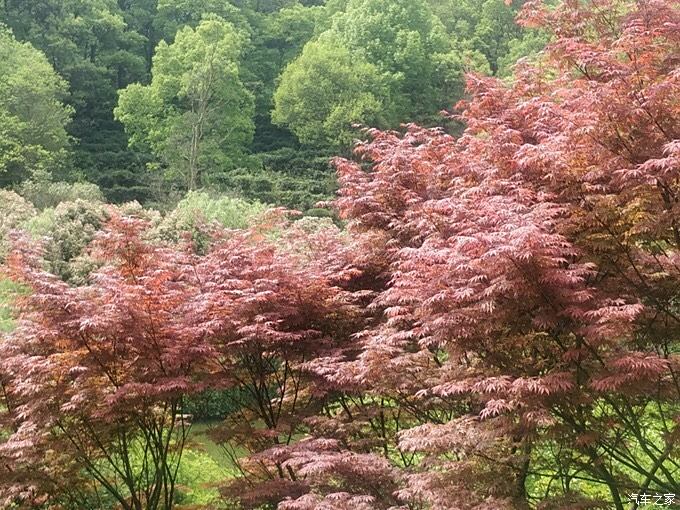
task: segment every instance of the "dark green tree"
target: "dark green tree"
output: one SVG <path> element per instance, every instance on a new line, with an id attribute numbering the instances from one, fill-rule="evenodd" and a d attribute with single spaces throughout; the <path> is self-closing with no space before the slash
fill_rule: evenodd
<path id="1" fill-rule="evenodd" d="M 75 140 L 75 166 L 58 177 L 70 179 L 83 176 L 98 183 L 117 174 L 117 180 L 138 182 L 143 168 L 140 157 L 129 152 L 121 125 L 113 120 L 112 110 L 116 102 L 116 91 L 132 82 L 146 80 L 145 37 L 130 29 L 126 24 L 123 11 L 115 0 L 33 0 L 29 2 L 22 0 L 4 0 L 1 19 L 12 29 L 19 40 L 30 42 L 43 51 L 56 70 L 71 85 L 67 102 L 76 111 L 68 132 Z"/>
<path id="2" fill-rule="evenodd" d="M 18 42 L 8 29 L 0 27 L 0 182 L 5 186 L 17 183 L 29 178 L 46 176 L 63 168 L 68 157 L 69 139 L 66 129 L 70 120 L 71 109 L 62 102 L 67 94 L 67 83 L 58 76 L 43 53 L 27 43 Z"/>
<path id="3" fill-rule="evenodd" d="M 449 38 L 443 25 L 430 8 L 426 0 L 349 0 L 343 12 L 336 12 L 329 29 L 316 39 L 308 43 L 300 57 L 289 65 L 281 77 L 275 97 L 274 121 L 293 130 L 301 141 L 307 144 L 332 143 L 337 147 L 346 147 L 351 140 L 347 130 L 353 123 L 379 124 L 383 127 L 396 127 L 405 120 L 424 122 L 439 121 L 439 111 L 452 105 L 462 94 L 464 70 L 486 68 L 482 54 L 462 47 Z M 341 5 L 337 2 L 331 6 L 335 12 Z"/>

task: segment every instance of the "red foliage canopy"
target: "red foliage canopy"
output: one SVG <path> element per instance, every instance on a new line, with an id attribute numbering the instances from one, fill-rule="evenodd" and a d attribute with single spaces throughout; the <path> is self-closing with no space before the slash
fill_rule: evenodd
<path id="1" fill-rule="evenodd" d="M 468 100 L 458 106 L 467 129 L 458 140 L 441 130 L 407 126 L 405 133 L 369 131 L 370 141 L 358 146 L 356 161 L 337 160 L 341 189 L 336 205 L 348 225 L 345 234 L 332 227 L 308 230 L 302 221 L 268 231 L 224 232 L 205 256 L 144 241 L 145 226 L 138 220 L 117 217 L 97 243 L 105 264 L 87 287 L 71 288 L 41 270 L 34 254 L 24 246 L 11 259 L 14 275 L 30 287 L 19 328 L 2 345 L 0 367 L 13 434 L 0 450 L 5 465 L 0 486 L 6 501 L 34 501 L 50 492 L 78 503 L 94 496 L 68 482 L 93 478 L 126 508 L 170 508 L 185 429 L 183 399 L 207 388 L 237 388 L 245 398 L 214 435 L 223 444 L 245 446 L 249 454 L 236 462 L 242 474 L 222 491 L 246 508 L 277 505 L 282 509 L 427 509 L 624 508 L 627 492 L 679 493 L 680 325 L 680 9 L 676 0 L 565 0 L 553 8 L 538 1 L 526 2 L 521 21 L 548 29 L 555 37 L 535 64 L 521 63 L 512 82 L 470 75 Z M 148 447 L 161 462 L 142 463 L 146 479 L 130 465 L 131 443 Z"/>
<path id="2" fill-rule="evenodd" d="M 677 355 L 680 222 L 680 12 L 676 1 L 565 1 L 555 8 L 529 1 L 523 10 L 522 21 L 551 30 L 556 36 L 537 65 L 521 64 L 511 85 L 492 78 L 469 76 L 470 99 L 459 106 L 468 129 L 458 140 L 439 130 L 409 126 L 406 134 L 370 131 L 371 141 L 356 148 L 361 163 L 337 160 L 342 187 L 338 206 L 354 234 L 383 238 L 389 285 L 372 303 L 381 321 L 362 333 L 364 351 L 356 358 L 337 364 L 334 376 L 354 377 L 367 393 L 390 398 L 403 409 L 439 410 L 436 417 L 413 414 L 415 427 L 400 434 L 399 449 L 425 456 L 403 476 L 400 497 L 412 505 L 430 504 L 435 508 L 524 508 L 529 502 L 562 507 L 599 505 L 582 497 L 600 493 L 609 505 L 622 509 L 628 493 L 643 489 L 678 493 L 676 469 L 680 360 Z M 528 493 L 528 485 L 541 486 L 549 475 L 563 485 L 540 493 Z"/>

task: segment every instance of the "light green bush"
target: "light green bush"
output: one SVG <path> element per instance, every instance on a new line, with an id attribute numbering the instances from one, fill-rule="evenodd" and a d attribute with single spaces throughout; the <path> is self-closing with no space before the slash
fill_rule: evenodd
<path id="1" fill-rule="evenodd" d="M 81 182 L 77 183 L 55 182 L 44 180 L 38 181 L 26 181 L 19 186 L 18 190 L 19 194 L 31 202 L 34 206 L 40 210 L 57 206 L 63 202 L 73 202 L 77 200 L 84 200 L 92 202 L 104 202 L 104 196 L 97 185 L 91 183 Z"/>
<path id="2" fill-rule="evenodd" d="M 131 201 L 117 206 L 117 210 L 120 215 L 141 219 L 148 222 L 152 227 L 159 225 L 163 218 L 162 217 L 160 212 L 151 208 L 144 208 L 138 201 Z"/>
<path id="3" fill-rule="evenodd" d="M 37 212 L 32 204 L 16 193 L 8 190 L 0 190 L 0 260 L 4 260 L 10 248 L 8 236 L 11 230 L 18 228 L 24 223 L 35 216 Z"/>
<path id="4" fill-rule="evenodd" d="M 59 276 L 66 281 L 75 284 L 85 283 L 89 274 L 96 266 L 95 262 L 87 255 L 86 248 L 109 219 L 110 215 L 105 205 L 101 203 L 78 200 L 71 202 L 63 202 L 53 209 L 47 209 L 31 220 L 26 223 L 26 229 L 35 237 L 44 239 L 45 245 L 45 260 L 48 270 Z"/>
<path id="5" fill-rule="evenodd" d="M 179 202 L 175 209 L 168 213 L 155 230 L 155 237 L 160 240 L 175 243 L 187 236 L 192 240 L 198 253 L 205 251 L 210 243 L 210 227 L 216 224 L 223 227 L 237 229 L 247 228 L 257 222 L 258 218 L 265 212 L 266 206 L 258 202 L 251 202 L 238 198 L 226 196 L 214 196 L 205 192 L 189 192 L 184 199 Z"/>

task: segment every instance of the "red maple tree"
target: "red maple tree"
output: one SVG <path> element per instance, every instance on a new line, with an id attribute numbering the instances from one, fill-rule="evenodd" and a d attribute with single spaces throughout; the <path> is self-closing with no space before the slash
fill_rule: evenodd
<path id="1" fill-rule="evenodd" d="M 222 490 L 226 498 L 238 500 L 248 508 L 276 502 L 288 495 L 305 493 L 307 488 L 297 469 L 276 456 L 263 453 L 294 442 L 307 430 L 304 420 L 319 413 L 333 388 L 314 377 L 304 366 L 308 361 L 333 355 L 341 346 L 345 347 L 363 319 L 349 293 L 340 286 L 351 274 L 351 269 L 344 269 L 351 249 L 336 227 L 328 224 L 317 228 L 302 220 L 291 224 L 277 224 L 276 235 L 247 232 L 230 235 L 192 268 L 192 276 L 200 290 L 188 304 L 185 318 L 187 331 L 209 343 L 215 353 L 210 374 L 214 388 L 238 388 L 234 411 L 210 433 L 221 446 L 241 474 Z"/>
<path id="2" fill-rule="evenodd" d="M 42 269 L 38 251 L 24 242 L 20 244 L 8 260 L 10 275 L 30 290 L 20 301 L 21 317 L 16 329 L 2 344 L 1 363 L 9 422 L 14 432 L 1 447 L 10 483 L 2 484 L 4 502 L 30 506 L 46 500 L 53 504 L 66 503 L 82 508 L 99 507 L 112 498 L 121 508 L 135 510 L 171 507 L 173 501 L 178 467 L 190 424 L 182 413 L 184 397 L 201 390 L 204 385 L 192 375 L 212 351 L 200 339 L 183 333 L 181 310 L 195 290 L 182 276 L 191 259 L 188 251 L 167 249 L 143 242 L 141 236 L 148 226 L 141 220 L 116 216 L 92 247 L 106 265 L 92 276 L 92 284 L 74 288 Z"/>
<path id="3" fill-rule="evenodd" d="M 6 406 L 5 423 L 14 431 L 0 447 L 4 468 L 0 491 L 6 503 L 30 507 L 44 503 L 84 508 L 105 506 L 112 500 L 124 510 L 170 509 L 174 504 L 178 469 L 192 419 L 184 413 L 185 401 L 205 390 L 233 389 L 235 411 L 212 433 L 243 474 L 224 493 L 258 505 L 305 488 L 293 469 L 274 459 L 270 462 L 256 459 L 264 450 L 291 443 L 299 435 L 305 418 L 318 412 L 330 388 L 303 368 L 307 361 L 334 353 L 364 321 L 343 285 L 353 271 L 344 267 L 353 250 L 335 226 L 302 220 L 291 224 L 273 210 L 273 222 L 248 231 L 230 231 L 214 228 L 211 249 L 199 255 L 189 246 L 163 246 L 146 239 L 151 228 L 142 220 L 122 216 L 112 209 L 113 219 L 91 247 L 92 256 L 101 264 L 88 285 L 74 288 L 42 269 L 39 251 L 27 242 L 19 242 L 9 260 L 9 274 L 30 291 L 19 301 L 20 323 L 3 343 L 1 369 Z M 244 449 L 254 456 L 240 459 Z"/>
<path id="4" fill-rule="evenodd" d="M 418 462 L 403 465 L 397 478 L 400 500 L 414 508 L 522 508 L 538 504 L 546 508 L 625 507 L 628 492 L 678 493 L 678 374 L 677 313 L 680 132 L 680 11 L 676 2 L 599 0 L 590 2 L 565 1 L 550 9 L 539 2 L 526 3 L 522 20 L 550 30 L 555 36 L 536 65 L 520 64 L 512 84 L 479 76 L 469 76 L 470 99 L 460 105 L 467 130 L 458 140 L 439 130 L 409 126 L 406 134 L 370 131 L 371 141 L 356 148 L 359 162 L 337 161 L 342 187 L 337 205 L 354 235 L 381 238 L 389 285 L 372 300 L 377 322 L 363 332 L 363 353 L 330 366 L 321 359 L 318 372 L 335 382 L 353 381 L 364 398 L 387 401 L 401 412 L 396 452 L 418 455 Z M 357 484 L 355 495 L 370 496 L 374 509 L 392 504 L 377 491 L 363 491 Z M 401 459 L 387 449 L 382 456 L 399 466 Z"/>
<path id="5" fill-rule="evenodd" d="M 24 245 L 9 259 L 13 277 L 29 286 L 19 327 L 2 345 L 0 366 L 10 438 L 0 447 L 0 491 L 6 502 L 92 504 L 105 493 L 125 509 L 172 508 L 175 475 L 188 425 L 182 412 L 184 399 L 208 388 L 237 390 L 238 406 L 214 432 L 241 471 L 222 491 L 245 508 L 277 507 L 286 510 L 364 509 L 425 509 L 626 508 L 628 493 L 679 494 L 680 334 L 680 11 L 676 0 L 566 0 L 555 5 L 527 1 L 520 21 L 550 30 L 554 39 L 534 63 L 520 63 L 511 82 L 470 75 L 468 100 L 458 106 L 467 129 L 460 138 L 411 124 L 404 132 L 369 131 L 370 141 L 359 145 L 355 161 L 337 160 L 341 189 L 336 205 L 347 226 L 344 232 L 330 225 L 313 228 L 303 221 L 238 232 L 217 231 L 208 253 L 151 244 L 142 221 L 117 216 L 95 245 L 103 264 L 89 285 L 74 289 L 41 270 L 37 254 Z M 144 461 L 132 461 L 141 446 Z M 248 452 L 237 459 L 235 444 Z"/>

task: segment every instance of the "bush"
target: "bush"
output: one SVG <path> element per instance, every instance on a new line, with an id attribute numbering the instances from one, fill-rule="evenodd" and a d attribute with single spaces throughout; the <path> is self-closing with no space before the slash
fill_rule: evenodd
<path id="1" fill-rule="evenodd" d="M 187 399 L 183 410 L 188 414 L 192 415 L 194 421 L 206 421 L 218 419 L 223 419 L 229 414 L 241 408 L 248 395 L 240 392 L 236 389 L 231 389 L 227 390 L 207 390 L 200 394 Z"/>
<path id="2" fill-rule="evenodd" d="M 160 224 L 162 220 L 162 216 L 157 210 L 150 208 L 144 208 L 138 201 L 132 201 L 117 206 L 117 210 L 121 215 L 141 219 L 148 222 L 153 226 L 156 226 Z"/>
<path id="3" fill-rule="evenodd" d="M 73 202 L 63 202 L 53 209 L 47 209 L 26 224 L 26 229 L 35 236 L 45 238 L 45 258 L 47 269 L 69 283 L 82 284 L 86 282 L 90 273 L 96 266 L 95 262 L 86 254 L 86 248 L 109 219 L 107 208 L 104 204 L 79 199 Z"/>
<path id="4" fill-rule="evenodd" d="M 184 199 L 180 201 L 174 210 L 167 214 L 154 231 L 158 239 L 169 242 L 179 242 L 186 234 L 194 242 L 197 252 L 204 252 L 208 247 L 210 240 L 210 226 L 215 223 L 227 228 L 246 228 L 254 224 L 267 208 L 259 202 L 251 202 L 238 198 L 226 196 L 213 196 L 205 192 L 189 192 Z"/>
<path id="5" fill-rule="evenodd" d="M 83 182 L 75 183 L 44 181 L 26 181 L 18 187 L 19 194 L 31 202 L 34 206 L 40 210 L 57 206 L 63 202 L 73 202 L 77 200 L 84 200 L 92 202 L 104 202 L 104 197 L 99 187 L 94 184 Z"/>
<path id="6" fill-rule="evenodd" d="M 325 153 L 313 150 L 298 150 L 290 148 L 284 148 L 273 152 L 258 154 L 262 165 L 258 168 L 238 169 L 223 175 L 220 185 L 225 189 L 233 189 L 246 198 L 301 211 L 306 211 L 315 207 L 318 202 L 333 198 L 337 189 L 335 173 L 331 168 L 329 162 L 330 157 Z"/>
<path id="7" fill-rule="evenodd" d="M 0 260 L 4 260 L 10 249 L 10 244 L 8 236 L 11 230 L 18 228 L 24 223 L 36 215 L 38 213 L 33 206 L 21 196 L 11 191 L 5 190 L 0 190 Z"/>

